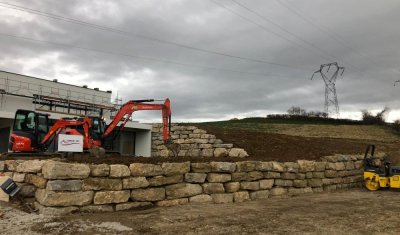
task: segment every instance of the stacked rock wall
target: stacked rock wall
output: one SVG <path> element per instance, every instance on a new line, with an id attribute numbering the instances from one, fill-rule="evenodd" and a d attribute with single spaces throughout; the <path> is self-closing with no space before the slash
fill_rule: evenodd
<path id="1" fill-rule="evenodd" d="M 174 143 L 180 143 L 181 149 L 177 155 L 181 157 L 185 156 L 194 157 L 222 157 L 226 156 L 235 157 L 244 157 L 248 156 L 247 152 L 240 148 L 234 148 L 233 144 L 227 143 L 223 143 L 222 139 L 217 139 L 215 135 L 209 134 L 205 131 L 194 126 L 187 126 L 172 124 L 171 131 L 171 136 Z M 167 149 L 163 142 L 162 129 L 162 124 L 153 124 L 152 135 L 152 157 L 172 157 L 173 153 Z"/>
<path id="2" fill-rule="evenodd" d="M 363 179 L 362 175 L 363 169 L 362 156 L 336 156 L 323 157 L 320 161 L 299 160 L 295 162 L 287 162 L 283 163 L 275 162 L 248 161 L 236 162 L 205 162 L 197 163 L 193 162 L 153 164 L 133 163 L 129 165 L 87 164 L 68 163 L 52 160 L 12 160 L 0 161 L 0 170 L 20 184 L 25 197 L 35 197 L 35 206 L 43 214 L 63 214 L 76 211 L 87 212 L 105 212 L 125 210 L 146 206 L 170 206 L 191 203 L 225 203 L 240 202 L 280 196 L 287 196 L 361 186 Z"/>

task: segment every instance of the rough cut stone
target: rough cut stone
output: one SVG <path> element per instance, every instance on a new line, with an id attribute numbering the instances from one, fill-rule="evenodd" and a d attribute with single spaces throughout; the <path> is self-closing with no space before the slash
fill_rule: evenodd
<path id="1" fill-rule="evenodd" d="M 80 191 L 82 187 L 82 181 L 80 180 L 54 180 L 52 181 L 48 181 L 46 189 L 48 190 L 57 191 Z"/>
<path id="2" fill-rule="evenodd" d="M 235 202 L 240 202 L 249 201 L 250 199 L 249 192 L 245 191 L 241 191 L 233 193 L 234 201 Z"/>
<path id="3" fill-rule="evenodd" d="M 203 203 L 212 202 L 213 200 L 211 196 L 206 194 L 200 194 L 202 195 L 197 195 L 189 198 L 189 202 L 192 203 Z"/>
<path id="4" fill-rule="evenodd" d="M 34 185 L 28 184 L 19 184 L 19 185 L 21 188 L 18 194 L 19 195 L 25 198 L 28 197 L 33 197 L 35 196 L 36 188 Z"/>
<path id="5" fill-rule="evenodd" d="M 80 212 L 87 213 L 92 213 L 109 212 L 113 212 L 114 210 L 112 205 L 89 205 L 80 208 Z"/>
<path id="6" fill-rule="evenodd" d="M 236 164 L 238 173 L 239 172 L 248 172 L 253 171 L 257 168 L 256 167 L 257 162 L 255 161 L 244 161 L 242 162 L 237 162 Z"/>
<path id="7" fill-rule="evenodd" d="M 181 205 L 187 204 L 189 202 L 188 198 L 178 198 L 180 199 L 175 199 L 159 201 L 156 202 L 156 205 L 162 207 L 167 207 Z"/>
<path id="8" fill-rule="evenodd" d="M 284 166 L 284 170 L 285 172 L 294 173 L 298 173 L 299 169 L 299 164 L 294 162 L 286 162 L 282 165 Z"/>
<path id="9" fill-rule="evenodd" d="M 295 173 L 283 172 L 282 174 L 281 172 L 281 178 L 283 179 L 287 179 L 285 180 L 290 179 L 296 179 L 296 175 L 298 174 Z"/>
<path id="10" fill-rule="evenodd" d="M 272 162 L 256 162 L 256 170 L 259 171 L 271 171 L 272 169 Z"/>
<path id="11" fill-rule="evenodd" d="M 212 162 L 210 163 L 211 167 L 211 171 L 214 172 L 225 172 L 230 173 L 234 172 L 236 168 L 236 164 L 235 163 L 225 162 Z"/>
<path id="12" fill-rule="evenodd" d="M 225 193 L 223 194 L 212 194 L 211 196 L 213 200 L 214 203 L 219 204 L 228 203 L 232 203 L 233 201 L 233 194 L 231 193 Z"/>
<path id="13" fill-rule="evenodd" d="M 21 163 L 17 165 L 16 170 L 17 172 L 30 173 L 36 173 L 40 171 L 43 165 L 46 161 L 38 160 L 26 160 L 28 161 L 21 162 Z"/>
<path id="14" fill-rule="evenodd" d="M 128 201 L 130 196 L 130 191 L 128 190 L 125 190 L 121 191 L 104 191 L 96 192 L 94 198 L 94 204 L 104 204 L 119 203 L 123 203 Z"/>
<path id="15" fill-rule="evenodd" d="M 134 164 L 130 164 L 129 168 L 132 176 L 153 176 L 162 175 L 163 173 L 163 171 L 160 165 L 148 164 L 136 163 L 132 163 Z"/>
<path id="16" fill-rule="evenodd" d="M 0 172 L 6 171 L 5 170 L 5 162 L 4 161 L 0 161 Z"/>
<path id="17" fill-rule="evenodd" d="M 109 176 L 110 170 L 110 166 L 106 164 L 90 164 L 89 167 L 91 171 L 90 172 L 90 176 L 98 177 L 102 177 Z"/>
<path id="18" fill-rule="evenodd" d="M 263 179 L 265 180 L 261 180 L 259 181 L 260 189 L 271 189 L 273 187 L 274 183 L 274 179 Z"/>
<path id="19" fill-rule="evenodd" d="M 160 186 L 165 185 L 178 183 L 183 182 L 183 175 L 177 175 L 173 176 L 156 176 L 148 179 L 149 185 L 150 186 Z"/>
<path id="20" fill-rule="evenodd" d="M 284 170 L 283 165 L 281 163 L 277 162 L 271 162 L 272 166 L 272 167 L 271 171 L 278 172 L 283 172 Z"/>
<path id="21" fill-rule="evenodd" d="M 238 148 L 233 148 L 229 150 L 229 157 L 237 157 L 241 158 L 249 156 L 248 155 L 248 154 L 244 149 Z"/>
<path id="22" fill-rule="evenodd" d="M 44 178 L 49 179 L 83 179 L 88 177 L 90 173 L 90 169 L 88 165 L 75 163 L 65 163 L 52 161 L 48 161 L 42 166 L 42 171 Z"/>
<path id="23" fill-rule="evenodd" d="M 298 160 L 297 162 L 299 166 L 299 171 L 302 172 L 307 172 L 314 171 L 315 169 L 315 161 L 303 160 Z"/>
<path id="24" fill-rule="evenodd" d="M 165 198 L 165 189 L 163 188 L 147 188 L 145 189 L 136 189 L 132 190 L 131 195 L 131 199 L 134 201 L 157 201 L 164 200 Z"/>
<path id="25" fill-rule="evenodd" d="M 232 177 L 231 174 L 223 174 L 213 173 L 209 173 L 207 176 L 207 181 L 213 183 L 218 183 L 218 182 L 222 183 L 226 182 L 231 181 Z"/>
<path id="26" fill-rule="evenodd" d="M 184 162 L 182 163 L 163 163 L 161 167 L 163 171 L 163 174 L 169 176 L 171 175 L 182 174 L 188 173 L 190 170 L 190 162 Z"/>
<path id="27" fill-rule="evenodd" d="M 313 172 L 313 178 L 324 178 L 325 177 L 325 173 L 323 172 Z"/>
<path id="28" fill-rule="evenodd" d="M 229 183 L 225 183 L 224 186 L 226 192 L 231 193 L 239 191 L 240 187 L 240 183 L 238 182 L 227 182 Z"/>
<path id="29" fill-rule="evenodd" d="M 307 186 L 307 180 L 294 180 L 293 183 L 293 187 L 300 188 L 308 187 Z"/>
<path id="30" fill-rule="evenodd" d="M 207 149 L 202 149 L 201 152 L 201 156 L 204 157 L 213 157 L 214 155 L 214 150 L 211 148 L 205 148 Z"/>
<path id="31" fill-rule="evenodd" d="M 99 178 L 86 178 L 88 179 L 84 179 L 83 182 L 82 189 L 85 190 L 121 190 L 122 188 L 122 183 L 121 179 L 100 178 Z"/>
<path id="32" fill-rule="evenodd" d="M 40 214 L 47 215 L 57 216 L 70 214 L 79 210 L 79 207 L 74 206 L 62 207 L 48 207 L 38 204 L 40 203 L 35 202 L 34 205 L 35 209 L 37 209 L 38 210 Z"/>
<path id="33" fill-rule="evenodd" d="M 224 187 L 222 183 L 204 183 L 206 184 L 202 184 L 203 189 L 204 193 L 208 194 L 217 193 L 224 193 L 225 191 Z"/>
<path id="34" fill-rule="evenodd" d="M 185 181 L 189 183 L 204 183 L 207 176 L 207 174 L 203 173 L 186 173 L 185 176 Z"/>
<path id="35" fill-rule="evenodd" d="M 38 202 L 42 205 L 47 206 L 82 206 L 92 204 L 94 192 L 92 191 L 76 192 L 56 192 L 50 191 L 43 189 L 38 189 L 35 194 L 35 197 Z"/>
<path id="36" fill-rule="evenodd" d="M 211 171 L 211 167 L 210 163 L 191 163 L 191 168 L 192 172 L 201 173 L 207 173 Z"/>
<path id="37" fill-rule="evenodd" d="M 281 177 L 281 173 L 277 172 L 273 172 L 269 171 L 268 172 L 264 172 L 264 178 L 269 179 L 274 179 L 279 178 Z"/>
<path id="38" fill-rule="evenodd" d="M 289 187 L 293 186 L 293 181 L 291 180 L 275 179 L 274 184 L 274 185 L 279 186 L 285 187 Z"/>
<path id="39" fill-rule="evenodd" d="M 154 205 L 150 202 L 126 202 L 128 203 L 116 204 L 115 206 L 115 210 L 118 211 L 129 210 L 137 208 L 146 207 L 148 207 Z"/>
<path id="40" fill-rule="evenodd" d="M 215 148 L 214 151 L 214 157 L 224 157 L 228 156 L 228 152 L 226 148 Z"/>
<path id="41" fill-rule="evenodd" d="M 149 183 L 145 177 L 132 177 L 130 178 L 126 178 L 122 180 L 122 188 L 125 189 L 131 189 L 140 188 L 144 188 L 149 186 Z"/>
<path id="42" fill-rule="evenodd" d="M 286 188 L 274 187 L 276 188 L 272 188 L 270 191 L 270 195 L 273 196 L 278 196 L 285 195 L 287 193 L 287 189 Z"/>
<path id="43" fill-rule="evenodd" d="M 15 172 L 17 168 L 18 165 L 24 162 L 24 160 L 5 160 L 4 162 L 6 166 L 6 170 Z"/>
<path id="44" fill-rule="evenodd" d="M 47 183 L 47 179 L 44 178 L 35 174 L 26 174 L 25 178 L 25 182 L 28 183 L 32 184 L 38 188 L 42 188 L 41 189 L 45 188 Z"/>
<path id="45" fill-rule="evenodd" d="M 241 182 L 240 185 L 240 189 L 245 190 L 253 190 L 251 191 L 259 190 L 260 188 L 260 183 L 257 181 L 253 181 L 255 182 Z"/>
<path id="46" fill-rule="evenodd" d="M 306 180 L 308 181 L 308 186 L 313 187 L 322 187 L 323 183 L 322 184 L 322 179 L 310 179 Z"/>
<path id="47" fill-rule="evenodd" d="M 13 181 L 18 182 L 24 182 L 25 178 L 25 175 L 27 174 L 23 173 L 14 172 L 13 177 L 12 176 Z"/>
<path id="48" fill-rule="evenodd" d="M 110 165 L 110 177 L 113 178 L 120 178 L 129 177 L 131 174 L 129 167 L 125 165 L 116 164 L 114 165 Z"/>
<path id="49" fill-rule="evenodd" d="M 194 196 L 202 193 L 203 190 L 201 186 L 197 184 L 181 183 L 177 184 L 171 185 L 165 187 L 167 199 L 172 199 L 186 197 Z"/>
<path id="50" fill-rule="evenodd" d="M 253 200 L 261 199 L 265 199 L 268 198 L 270 193 L 269 190 L 262 190 L 258 191 L 250 192 L 250 198 Z"/>
<path id="51" fill-rule="evenodd" d="M 315 162 L 315 171 L 324 171 L 326 167 L 326 162 Z"/>

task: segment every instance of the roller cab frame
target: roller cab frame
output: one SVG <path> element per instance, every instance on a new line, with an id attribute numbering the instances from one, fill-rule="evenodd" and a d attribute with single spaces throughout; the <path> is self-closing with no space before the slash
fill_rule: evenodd
<path id="1" fill-rule="evenodd" d="M 368 145 L 365 152 L 364 161 L 364 182 L 365 186 L 368 190 L 375 191 L 381 188 L 391 188 L 400 189 L 400 166 L 391 166 L 391 163 L 387 161 L 383 161 L 383 166 L 379 166 L 373 161 L 380 158 L 374 157 L 375 149 L 375 145 Z"/>

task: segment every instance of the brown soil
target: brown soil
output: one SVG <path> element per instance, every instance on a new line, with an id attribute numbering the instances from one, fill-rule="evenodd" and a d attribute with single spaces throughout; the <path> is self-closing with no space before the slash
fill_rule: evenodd
<path id="1" fill-rule="evenodd" d="M 272 198 L 264 200 L 230 204 L 192 204 L 167 208 L 154 208 L 143 210 L 96 214 L 77 214 L 69 215 L 58 218 L 36 217 L 31 220 L 27 220 L 24 215 L 14 215 L 4 210 L 4 219 L 0 221 L 0 225 L 6 225 L 3 232 L 9 234 L 112 234 L 400 234 L 397 215 L 400 208 L 400 201 L 399 192 L 393 192 L 385 190 L 373 192 L 362 189 L 353 189 L 340 191 L 319 193 L 288 198 Z"/>

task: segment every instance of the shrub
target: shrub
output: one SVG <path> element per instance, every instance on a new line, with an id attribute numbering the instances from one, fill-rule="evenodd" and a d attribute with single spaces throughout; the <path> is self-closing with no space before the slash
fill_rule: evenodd
<path id="1" fill-rule="evenodd" d="M 391 110 L 387 107 L 386 107 L 381 111 L 379 112 L 375 115 L 373 115 L 370 111 L 366 110 L 362 110 L 362 121 L 364 124 L 375 125 L 382 125 L 386 124 L 385 120 L 387 115 L 390 111 Z"/>

